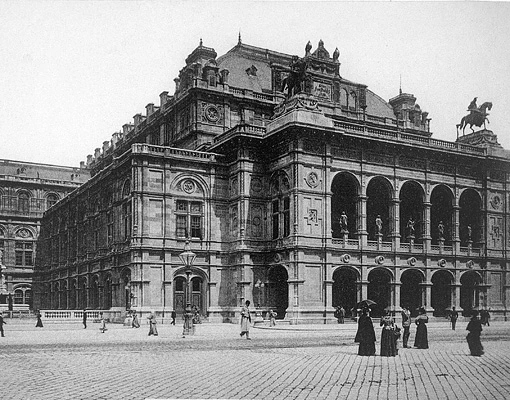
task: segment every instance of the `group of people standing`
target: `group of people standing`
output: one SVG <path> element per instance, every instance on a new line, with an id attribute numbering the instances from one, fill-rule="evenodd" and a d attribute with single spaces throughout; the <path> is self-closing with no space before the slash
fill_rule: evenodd
<path id="1" fill-rule="evenodd" d="M 376 337 L 372 320 L 370 316 L 370 311 L 369 307 L 364 307 L 361 311 L 361 315 L 358 321 L 358 329 L 355 338 L 355 342 L 359 344 L 358 355 L 365 356 L 370 356 L 375 355 L 376 351 L 375 343 Z M 401 328 L 396 325 L 394 318 L 387 313 L 380 318 L 380 326 L 382 327 L 380 353 L 381 356 L 392 357 L 398 355 L 398 340 L 401 335 Z M 429 322 L 424 308 L 422 307 L 419 314 L 415 319 L 415 323 L 417 328 L 414 347 L 421 349 L 428 349 L 428 337 L 426 324 Z M 411 318 L 410 311 L 404 308 L 402 312 L 403 342 L 403 347 L 408 348 L 408 342 L 410 334 Z"/>

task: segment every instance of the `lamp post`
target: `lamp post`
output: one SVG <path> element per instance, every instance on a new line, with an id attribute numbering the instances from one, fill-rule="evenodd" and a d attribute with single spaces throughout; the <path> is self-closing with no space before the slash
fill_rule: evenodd
<path id="1" fill-rule="evenodd" d="M 191 306 L 191 284 L 190 280 L 191 272 L 191 268 L 193 264 L 196 257 L 196 254 L 191 251 L 189 240 L 186 241 L 184 248 L 184 252 L 179 255 L 179 258 L 186 268 L 185 272 L 186 274 L 186 306 L 184 318 L 183 337 L 187 335 L 192 335 L 194 332 L 192 318 L 193 318 Z"/>
<path id="2" fill-rule="evenodd" d="M 265 284 L 258 279 L 254 286 L 258 289 L 258 302 L 257 307 L 260 308 L 261 300 L 261 294 L 264 289 Z"/>

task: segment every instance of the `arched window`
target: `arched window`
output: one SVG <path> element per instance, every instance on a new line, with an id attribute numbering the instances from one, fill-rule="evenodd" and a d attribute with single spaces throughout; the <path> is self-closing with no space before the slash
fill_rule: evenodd
<path id="1" fill-rule="evenodd" d="M 21 192 L 18 196 L 18 211 L 25 213 L 28 213 L 29 211 L 29 203 L 30 199 L 29 195 L 25 192 Z"/>
<path id="2" fill-rule="evenodd" d="M 282 237 L 288 237 L 290 234 L 290 198 L 289 193 L 290 187 L 289 180 L 286 174 L 281 172 L 273 177 L 271 184 L 271 198 L 272 196 L 271 204 L 272 226 L 272 239 L 276 239 Z"/>
<path id="3" fill-rule="evenodd" d="M 58 199 L 57 195 L 53 194 L 49 194 L 46 201 L 47 203 L 47 209 L 48 209 L 54 205 L 56 202 L 57 204 Z"/>

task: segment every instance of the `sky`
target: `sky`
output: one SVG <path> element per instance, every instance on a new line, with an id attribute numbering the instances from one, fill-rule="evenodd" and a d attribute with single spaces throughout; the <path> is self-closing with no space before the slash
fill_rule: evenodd
<path id="1" fill-rule="evenodd" d="M 330 54 L 338 47 L 341 77 L 363 84 L 387 101 L 398 94 L 401 81 L 403 92 L 414 94 L 423 112 L 428 111 L 434 138 L 455 141 L 457 136 L 456 128 L 472 99 L 478 96 L 478 106 L 487 101 L 493 102 L 487 127 L 495 133 L 503 147 L 510 150 L 510 135 L 506 126 L 510 119 L 510 2 L 445 2 L 245 1 L 49 1 L 22 1 L 0 0 L 0 158 L 57 165 L 76 166 L 133 118 L 136 113 L 144 114 L 147 103 L 159 104 L 159 94 L 164 91 L 175 92 L 174 78 L 185 64 L 185 59 L 203 39 L 203 45 L 214 48 L 219 57 L 236 45 L 240 32 L 243 43 L 303 57 L 305 44 L 310 40 L 314 50 L 321 38 Z"/>

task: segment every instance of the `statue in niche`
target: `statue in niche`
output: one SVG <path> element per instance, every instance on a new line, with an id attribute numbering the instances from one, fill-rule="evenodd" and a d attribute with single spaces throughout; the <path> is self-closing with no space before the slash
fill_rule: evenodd
<path id="1" fill-rule="evenodd" d="M 406 226 L 408 231 L 408 236 L 410 237 L 414 237 L 415 235 L 415 222 L 412 217 L 413 216 L 410 216 Z"/>
<path id="2" fill-rule="evenodd" d="M 375 220 L 376 230 L 376 234 L 378 235 L 382 235 L 382 231 L 383 223 L 381 218 L 378 214 Z"/>
<path id="3" fill-rule="evenodd" d="M 346 211 L 343 211 L 340 217 L 340 221 L 339 219 L 340 224 L 341 232 L 344 233 L 348 232 L 348 218 L 345 212 Z"/>
<path id="4" fill-rule="evenodd" d="M 443 222 L 444 221 L 440 221 L 437 228 L 438 229 L 439 239 L 440 240 L 444 240 L 444 232 L 445 228 Z"/>
<path id="5" fill-rule="evenodd" d="M 467 228 L 467 237 L 468 241 L 472 241 L 472 229 L 471 225 L 468 225 Z"/>

